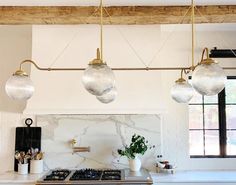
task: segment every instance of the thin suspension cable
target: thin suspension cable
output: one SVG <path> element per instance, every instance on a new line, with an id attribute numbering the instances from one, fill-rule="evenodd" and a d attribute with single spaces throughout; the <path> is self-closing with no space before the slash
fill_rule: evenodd
<path id="1" fill-rule="evenodd" d="M 100 0 L 100 45 L 101 59 L 103 62 L 103 0 Z"/>
<path id="2" fill-rule="evenodd" d="M 149 66 L 153 63 L 157 56 L 160 52 L 165 46 L 167 42 L 170 38 L 170 36 L 171 38 L 177 26 L 183 22 L 186 16 L 189 12 L 190 8 L 191 10 L 191 5 L 187 10 L 186 12 L 180 20 L 179 22 L 178 20 L 178 23 L 169 34 L 166 39 L 165 39 L 163 43 L 159 49 L 158 51 L 157 49 L 157 51 L 154 55 L 150 62 L 148 63 L 148 67 Z"/>
<path id="3" fill-rule="evenodd" d="M 178 23 L 170 33 L 165 40 L 158 51 L 156 52 L 148 64 L 145 63 L 137 52 L 129 41 L 124 35 L 122 31 L 117 26 L 116 28 L 119 32 L 123 38 L 127 43 L 133 51 L 134 53 L 141 62 L 141 63 L 147 67 L 149 67 L 153 62 L 156 57 L 164 47 L 168 40 L 173 34 L 175 29 L 176 29 L 177 25 L 182 23 L 189 12 L 190 8 L 191 10 L 191 5 L 187 10 L 183 16 L 183 18 L 182 16 L 179 22 L 178 20 Z M 111 16 L 107 9 L 105 7 L 104 10 L 108 16 L 110 24 L 112 23 Z"/>
<path id="4" fill-rule="evenodd" d="M 71 44 L 75 39 L 77 36 L 79 32 L 78 30 L 71 38 L 67 44 L 66 45 L 56 57 L 50 65 L 49 64 L 50 68 L 58 61 L 58 60 L 65 52 Z M 98 8 L 99 7 L 96 7 L 91 15 L 88 16 L 84 22 L 84 24 L 87 24 L 88 19 L 90 18 L 97 12 Z M 81 20 L 83 23 L 82 19 Z"/>
<path id="5" fill-rule="evenodd" d="M 118 31 L 122 37 L 127 43 L 130 47 L 136 56 L 146 68 L 148 67 L 141 57 L 137 52 L 129 41 L 125 36 L 121 30 L 119 29 L 121 28 L 115 27 Z M 105 11 L 108 17 L 110 24 L 112 23 L 111 18 L 111 16 L 105 7 L 104 6 L 104 11 Z"/>

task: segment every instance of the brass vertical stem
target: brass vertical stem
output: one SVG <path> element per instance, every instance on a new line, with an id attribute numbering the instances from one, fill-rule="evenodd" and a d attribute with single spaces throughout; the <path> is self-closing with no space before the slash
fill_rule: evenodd
<path id="1" fill-rule="evenodd" d="M 181 79 L 183 79 L 183 75 L 184 69 L 181 69 Z"/>
<path id="2" fill-rule="evenodd" d="M 192 67 L 194 67 L 194 63 L 195 55 L 194 57 L 195 43 L 195 29 L 194 25 L 195 21 L 195 9 L 194 0 L 191 1 L 192 10 L 191 13 L 192 11 L 191 16 L 191 24 L 192 38 Z"/>
<path id="3" fill-rule="evenodd" d="M 100 60 L 101 59 L 100 55 L 100 51 L 98 47 L 97 50 L 97 59 Z"/>
<path id="4" fill-rule="evenodd" d="M 100 0 L 100 45 L 101 59 L 103 62 L 103 0 Z"/>
<path id="5" fill-rule="evenodd" d="M 203 61 L 205 53 L 206 53 L 207 60 L 209 57 L 209 52 L 208 48 L 204 48 L 202 54 L 201 62 L 202 61 Z"/>

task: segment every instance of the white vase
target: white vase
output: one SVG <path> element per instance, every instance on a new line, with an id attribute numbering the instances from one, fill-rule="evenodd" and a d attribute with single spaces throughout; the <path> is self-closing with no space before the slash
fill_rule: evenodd
<path id="1" fill-rule="evenodd" d="M 19 163 L 18 166 L 18 174 L 24 175 L 28 174 L 28 162 L 27 164 L 23 164 Z"/>
<path id="2" fill-rule="evenodd" d="M 37 174 L 38 173 L 42 173 L 43 171 L 43 160 L 31 160 L 30 163 L 30 173 Z"/>
<path id="3" fill-rule="evenodd" d="M 141 162 L 139 158 L 137 157 L 134 158 L 136 159 L 129 159 L 129 166 L 131 171 L 139 171 L 141 167 Z"/>

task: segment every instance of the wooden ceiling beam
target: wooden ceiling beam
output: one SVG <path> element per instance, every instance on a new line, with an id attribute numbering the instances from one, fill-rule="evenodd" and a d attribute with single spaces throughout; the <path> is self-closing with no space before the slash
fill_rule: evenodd
<path id="1" fill-rule="evenodd" d="M 65 25 L 74 24 L 99 24 L 99 12 L 95 11 L 98 7 L 64 6 L 0 6 L 0 24 L 5 25 L 40 24 L 61 24 Z M 112 7 L 106 7 L 106 9 L 109 13 L 111 17 L 110 20 L 108 15 L 104 12 L 104 24 L 134 25 L 159 24 L 173 24 L 186 23 L 190 23 L 190 18 L 189 14 L 183 19 L 183 17 L 186 13 L 189 7 L 190 6 L 114 6 Z M 209 6 L 197 6 L 196 17 L 196 23 L 236 23 L 236 5 L 213 5 Z"/>

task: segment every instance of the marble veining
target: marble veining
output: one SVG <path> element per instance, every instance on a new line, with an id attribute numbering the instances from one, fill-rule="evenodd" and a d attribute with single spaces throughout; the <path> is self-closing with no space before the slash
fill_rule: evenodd
<path id="1" fill-rule="evenodd" d="M 140 156 L 143 162 L 143 167 L 151 171 L 155 170 L 155 165 L 156 155 L 161 154 L 162 149 L 161 147 L 162 143 L 161 130 L 161 124 L 162 120 L 160 115 L 138 115 L 132 114 L 134 115 L 37 115 L 37 125 L 42 127 L 42 149 L 45 153 L 45 163 L 46 169 L 61 168 L 121 168 L 128 167 L 128 160 L 124 157 L 120 157 L 117 153 L 117 149 L 129 144 L 131 137 L 134 133 L 142 135 L 148 140 L 150 145 L 155 145 L 156 147 L 148 151 L 144 156 Z M 78 142 L 77 146 L 91 146 L 91 152 L 87 153 L 78 153 L 72 154 L 72 149 L 70 143 L 71 139 L 76 139 Z"/>

